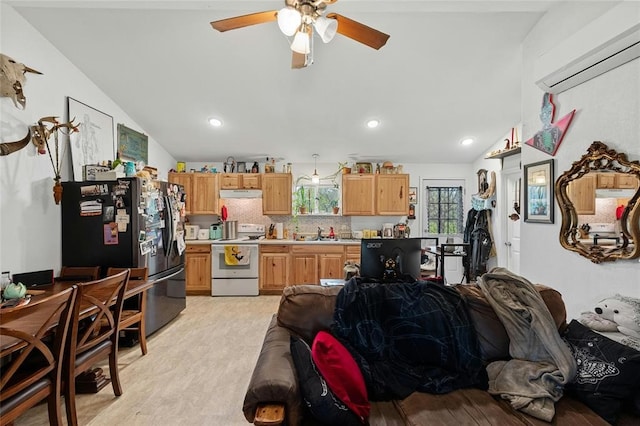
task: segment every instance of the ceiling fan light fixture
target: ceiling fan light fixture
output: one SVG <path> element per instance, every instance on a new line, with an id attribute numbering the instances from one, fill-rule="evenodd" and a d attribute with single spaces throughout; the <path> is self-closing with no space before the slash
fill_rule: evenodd
<path id="1" fill-rule="evenodd" d="M 293 36 L 299 28 L 302 21 L 302 17 L 299 11 L 292 7 L 288 6 L 278 11 L 277 15 L 277 19 L 278 25 L 283 34 L 287 36 Z"/>
<path id="2" fill-rule="evenodd" d="M 293 41 L 291 45 L 291 49 L 296 52 L 302 54 L 309 54 L 311 50 L 310 45 L 310 37 L 308 33 L 303 26 L 296 34 Z"/>
<path id="3" fill-rule="evenodd" d="M 338 23 L 336 19 L 330 19 L 323 16 L 319 16 L 315 21 L 314 26 L 321 39 L 325 43 L 329 43 L 334 37 L 337 32 Z"/>

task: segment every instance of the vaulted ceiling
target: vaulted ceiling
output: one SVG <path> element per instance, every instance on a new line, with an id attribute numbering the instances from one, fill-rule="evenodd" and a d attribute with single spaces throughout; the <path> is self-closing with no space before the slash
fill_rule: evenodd
<path id="1" fill-rule="evenodd" d="M 440 1 L 340 0 L 326 9 L 375 28 L 391 36 L 385 47 L 377 51 L 340 35 L 324 45 L 316 35 L 313 66 L 292 71 L 290 42 L 279 30 L 276 21 L 222 33 L 212 30 L 210 21 L 260 11 L 283 8 L 283 0 L 183 1 L 32 1 L 6 1 L 15 9 L 140 125 L 141 129 L 166 148 L 177 159 L 187 161 L 221 161 L 230 156 L 249 161 L 271 156 L 294 162 L 311 162 L 315 152 L 321 161 L 371 160 L 410 163 L 468 163 L 482 155 L 520 120 L 521 42 L 553 1 Z M 221 128 L 212 128 L 206 120 L 214 115 L 225 122 Z M 377 129 L 368 129 L 364 123 L 372 117 L 382 121 Z M 478 141 L 468 148 L 458 143 L 466 136 Z"/>

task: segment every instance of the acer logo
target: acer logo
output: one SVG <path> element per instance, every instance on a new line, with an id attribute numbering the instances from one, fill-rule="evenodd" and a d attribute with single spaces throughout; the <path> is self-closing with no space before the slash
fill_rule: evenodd
<path id="1" fill-rule="evenodd" d="M 370 242 L 366 244 L 366 247 L 367 249 L 378 248 L 382 247 L 382 242 Z"/>

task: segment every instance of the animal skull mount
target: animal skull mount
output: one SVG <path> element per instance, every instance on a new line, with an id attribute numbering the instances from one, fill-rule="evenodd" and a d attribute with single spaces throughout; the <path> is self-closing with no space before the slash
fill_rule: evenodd
<path id="1" fill-rule="evenodd" d="M 47 142 L 50 136 L 59 129 L 66 129 L 70 132 L 78 131 L 78 126 L 73 124 L 73 119 L 67 123 L 60 123 L 57 121 L 57 117 L 51 116 L 46 117 L 42 117 L 37 124 L 29 127 L 27 134 L 23 139 L 13 142 L 0 143 L 0 156 L 5 156 L 22 149 L 28 145 L 29 141 L 32 141 L 37 148 L 38 154 L 46 154 L 47 150 Z M 47 127 L 47 123 L 51 123 L 50 127 Z"/>
<path id="2" fill-rule="evenodd" d="M 0 97 L 10 97 L 13 101 L 14 105 L 18 108 L 25 109 L 26 105 L 26 98 L 23 92 L 23 87 L 26 81 L 25 73 L 29 72 L 37 74 L 42 74 L 42 73 L 15 61 L 15 60 L 10 57 L 0 53 Z"/>

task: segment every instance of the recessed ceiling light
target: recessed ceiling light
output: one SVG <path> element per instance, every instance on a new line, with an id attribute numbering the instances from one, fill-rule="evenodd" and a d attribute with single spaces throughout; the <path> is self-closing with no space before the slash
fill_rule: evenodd
<path id="1" fill-rule="evenodd" d="M 208 119 L 209 124 L 214 127 L 219 127 L 223 124 L 221 119 L 214 117 Z"/>
<path id="2" fill-rule="evenodd" d="M 462 140 L 461 139 L 460 143 L 465 146 L 470 145 L 474 142 L 474 139 L 472 138 L 466 138 Z"/>
<path id="3" fill-rule="evenodd" d="M 366 124 L 368 128 L 375 128 L 379 126 L 380 122 L 378 119 L 370 119 L 372 120 L 368 120 Z"/>

